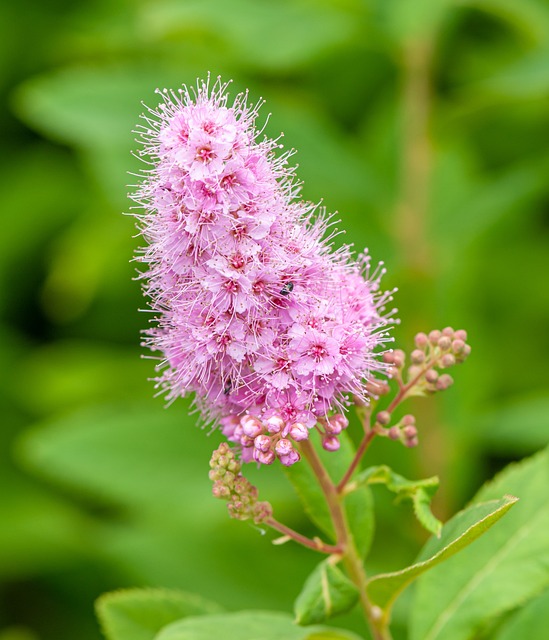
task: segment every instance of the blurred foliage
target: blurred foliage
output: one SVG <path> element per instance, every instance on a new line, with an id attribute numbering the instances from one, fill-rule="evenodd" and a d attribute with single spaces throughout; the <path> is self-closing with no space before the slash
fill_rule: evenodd
<path id="1" fill-rule="evenodd" d="M 549 245 L 549 7 L 544 0 L 319 0 L 209 0 L 22 0 L 0 3 L 0 126 L 4 149 L 0 159 L 0 210 L 4 218 L 0 240 L 0 399 L 2 403 L 0 470 L 0 639 L 5 640 L 99 640 L 91 602 L 103 591 L 126 586 L 177 587 L 210 598 L 228 609 L 267 608 L 287 610 L 317 558 L 288 544 L 275 550 L 256 529 L 227 519 L 222 505 L 210 498 L 206 461 L 219 436 L 200 432 L 182 400 L 166 410 L 147 379 L 154 375 L 152 362 L 140 359 L 139 332 L 147 323 L 131 257 L 137 243 L 124 187 L 139 166 L 130 153 L 142 102 L 155 106 L 154 88 L 191 83 L 208 73 L 234 79 L 234 91 L 249 87 L 254 100 L 265 97 L 264 117 L 271 111 L 267 134 L 285 133 L 285 145 L 297 148 L 304 196 L 339 211 L 344 238 L 387 262 L 386 287 L 399 286 L 397 340 L 406 348 L 415 332 L 452 324 L 469 332 L 473 355 L 454 387 L 437 402 L 414 400 L 422 441 L 413 454 L 381 441 L 372 448 L 371 463 L 388 462 L 407 477 L 440 475 L 441 489 L 433 510 L 444 520 L 461 507 L 483 481 L 508 462 L 532 453 L 547 444 L 549 396 L 545 377 L 549 343 L 549 288 L 543 283 Z M 407 511 L 380 491 L 374 494 L 380 514 L 370 569 L 396 570 L 413 558 L 424 536 Z M 250 472 L 283 521 L 308 530 L 286 478 L 275 469 Z M 546 627 L 535 614 L 546 609 L 546 593 L 512 618 L 502 637 L 541 637 Z M 401 626 L 409 599 L 396 609 L 396 638 L 406 638 Z M 342 622 L 352 629 L 361 628 L 352 614 Z"/>

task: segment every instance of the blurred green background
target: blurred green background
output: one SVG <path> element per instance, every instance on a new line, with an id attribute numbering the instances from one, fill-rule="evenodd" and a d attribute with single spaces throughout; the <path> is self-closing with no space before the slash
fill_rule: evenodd
<path id="1" fill-rule="evenodd" d="M 184 400 L 165 410 L 162 398 L 153 398 L 153 363 L 140 358 L 140 331 L 148 322 L 131 258 L 138 243 L 125 192 L 139 165 L 129 152 L 136 147 L 132 131 L 145 104 L 156 105 L 155 88 L 191 84 L 208 72 L 234 81 L 234 92 L 249 87 L 253 101 L 267 99 L 261 117 L 273 112 L 266 132 L 275 136 L 284 130 L 286 147 L 295 147 L 304 196 L 338 212 L 348 241 L 387 264 L 386 288 L 399 287 L 395 297 L 402 323 L 395 331 L 399 346 L 409 347 L 414 332 L 450 325 L 468 330 L 474 354 L 456 374 L 456 385 L 438 399 L 414 401 L 422 442 L 414 452 L 375 444 L 372 462 L 392 460 L 396 470 L 410 477 L 439 474 L 442 485 L 434 511 L 445 519 L 463 505 L 483 482 L 506 464 L 541 449 L 549 438 L 549 397 L 546 376 L 549 341 L 549 288 L 545 274 L 549 252 L 549 4 L 544 0 L 110 0 L 7 0 L 0 4 L 0 128 L 4 148 L 0 158 L 0 356 L 1 445 L 0 464 L 0 640 L 99 640 L 92 602 L 102 591 L 128 586 L 176 587 L 202 594 L 232 610 L 251 607 L 288 610 L 317 557 L 290 544 L 276 549 L 254 527 L 227 519 L 224 505 L 210 498 L 207 462 L 220 437 L 198 430 Z M 405 506 L 396 506 L 381 492 L 375 496 L 382 516 L 369 570 L 395 569 L 412 559 L 424 539 Z M 283 521 L 311 532 L 279 469 L 263 469 L 255 478 Z M 396 638 L 403 638 L 407 598 L 395 613 Z M 341 623 L 360 628 L 353 614 Z"/>

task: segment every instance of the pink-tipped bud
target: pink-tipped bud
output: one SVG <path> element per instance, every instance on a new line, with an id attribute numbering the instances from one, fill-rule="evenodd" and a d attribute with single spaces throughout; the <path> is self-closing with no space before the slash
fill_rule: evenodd
<path id="1" fill-rule="evenodd" d="M 222 499 L 226 498 L 230 496 L 230 489 L 226 486 L 217 482 L 212 488 L 212 493 L 214 497 Z"/>
<path id="2" fill-rule="evenodd" d="M 426 381 L 431 384 L 436 382 L 438 378 L 438 372 L 434 369 L 430 369 L 426 372 L 425 377 Z"/>
<path id="3" fill-rule="evenodd" d="M 433 346 L 437 346 L 438 342 L 442 335 L 441 331 L 437 330 L 433 330 L 428 334 L 429 341 Z"/>
<path id="4" fill-rule="evenodd" d="M 250 438 L 255 438 L 263 432 L 263 426 L 259 419 L 250 415 L 244 415 L 241 420 L 241 424 L 242 430 L 244 435 Z"/>
<path id="5" fill-rule="evenodd" d="M 254 457 L 253 455 L 255 461 L 262 464 L 269 465 L 273 463 L 276 457 L 274 452 L 269 450 L 265 452 L 254 448 Z"/>
<path id="6" fill-rule="evenodd" d="M 411 352 L 411 362 L 415 365 L 421 365 L 425 360 L 425 352 L 419 349 L 417 349 Z"/>
<path id="7" fill-rule="evenodd" d="M 290 466 L 294 464 L 300 460 L 300 454 L 294 449 L 289 453 L 279 457 L 280 462 L 285 466 Z"/>
<path id="8" fill-rule="evenodd" d="M 254 448 L 259 451 L 264 452 L 264 453 L 269 451 L 271 447 L 271 440 L 268 436 L 264 435 L 258 435 L 254 440 Z"/>
<path id="9" fill-rule="evenodd" d="M 394 364 L 394 354 L 392 351 L 388 351 L 383 354 L 383 362 L 384 362 L 388 364 Z"/>
<path id="10" fill-rule="evenodd" d="M 441 350 L 445 351 L 449 349 L 450 349 L 452 343 L 451 339 L 448 335 L 443 335 L 439 340 L 438 342 L 438 346 Z"/>
<path id="11" fill-rule="evenodd" d="M 340 447 L 340 442 L 336 436 L 325 436 L 322 441 L 322 447 L 326 450 L 332 452 L 337 451 Z"/>
<path id="12" fill-rule="evenodd" d="M 288 434 L 293 440 L 297 442 L 302 441 L 308 439 L 309 431 L 307 427 L 303 423 L 297 422 L 291 426 Z"/>
<path id="13" fill-rule="evenodd" d="M 395 440 L 399 440 L 400 438 L 400 430 L 397 426 L 393 426 L 387 432 L 390 439 Z"/>
<path id="14" fill-rule="evenodd" d="M 333 435 L 338 435 L 342 430 L 346 429 L 349 423 L 347 418 L 342 414 L 335 414 L 329 417 L 327 421 L 326 428 L 329 433 Z"/>
<path id="15" fill-rule="evenodd" d="M 254 437 L 253 437 L 245 435 L 241 436 L 240 441 L 241 446 L 246 447 L 250 447 L 254 445 Z"/>
<path id="16" fill-rule="evenodd" d="M 441 359 L 441 364 L 443 368 L 447 368 L 452 366 L 455 365 L 456 361 L 455 356 L 450 353 L 446 353 Z"/>
<path id="17" fill-rule="evenodd" d="M 376 418 L 377 422 L 383 426 L 384 426 L 388 425 L 391 419 L 391 414 L 387 411 L 382 411 L 377 414 Z"/>
<path id="18" fill-rule="evenodd" d="M 446 327 L 442 330 L 442 334 L 451 338 L 455 335 L 454 329 L 451 327 Z"/>
<path id="19" fill-rule="evenodd" d="M 416 447 L 419 443 L 419 441 L 417 437 L 414 437 L 407 439 L 404 441 L 404 445 L 409 448 L 411 448 Z"/>
<path id="20" fill-rule="evenodd" d="M 275 444 L 275 449 L 276 453 L 280 456 L 288 455 L 292 450 L 293 452 L 293 447 L 289 439 L 281 439 Z"/>
<path id="21" fill-rule="evenodd" d="M 452 351 L 456 354 L 461 354 L 463 351 L 465 347 L 465 343 L 462 339 L 457 339 L 452 342 Z"/>
<path id="22" fill-rule="evenodd" d="M 450 387 L 453 383 L 454 382 L 452 377 L 451 376 L 447 374 L 442 374 L 436 383 L 436 388 L 441 391 L 446 389 Z"/>
<path id="23" fill-rule="evenodd" d="M 410 426 L 405 426 L 402 431 L 406 439 L 408 439 L 417 436 L 417 428 L 412 425 L 408 425 Z"/>
<path id="24" fill-rule="evenodd" d="M 404 351 L 398 349 L 393 352 L 394 359 L 393 357 L 393 362 L 396 367 L 399 368 L 403 367 L 405 362 L 405 355 Z"/>
<path id="25" fill-rule="evenodd" d="M 414 415 L 412 414 L 407 414 L 402 418 L 401 422 L 404 426 L 415 425 L 416 419 Z"/>
<path id="26" fill-rule="evenodd" d="M 462 354 L 462 357 L 465 358 L 469 356 L 471 352 L 471 347 L 469 344 L 465 344 Z"/>
<path id="27" fill-rule="evenodd" d="M 454 338 L 456 339 L 463 340 L 465 343 L 467 340 L 467 332 L 464 330 L 457 330 L 454 334 Z"/>
<path id="28" fill-rule="evenodd" d="M 428 336 L 424 333 L 423 332 L 419 332 L 415 337 L 414 341 L 415 341 L 416 346 L 420 349 L 424 349 L 427 345 L 429 341 L 429 340 Z"/>
<path id="29" fill-rule="evenodd" d="M 368 394 L 375 397 L 385 395 L 390 392 L 390 385 L 386 382 L 373 379 L 368 381 L 366 387 Z M 365 406 L 363 402 L 360 406 Z M 355 406 L 357 403 L 355 400 Z"/>
<path id="30" fill-rule="evenodd" d="M 282 417 L 277 415 L 273 415 L 268 418 L 264 421 L 267 429 L 271 433 L 278 433 L 285 427 L 285 422 Z"/>

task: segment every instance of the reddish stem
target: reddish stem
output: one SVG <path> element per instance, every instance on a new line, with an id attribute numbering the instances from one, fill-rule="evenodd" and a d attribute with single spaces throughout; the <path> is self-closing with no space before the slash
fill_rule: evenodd
<path id="1" fill-rule="evenodd" d="M 269 517 L 262 522 L 267 525 L 300 544 L 315 551 L 327 554 L 329 555 L 342 553 L 342 548 L 339 546 L 330 545 L 325 543 L 318 538 L 310 539 L 276 520 L 275 518 Z"/>

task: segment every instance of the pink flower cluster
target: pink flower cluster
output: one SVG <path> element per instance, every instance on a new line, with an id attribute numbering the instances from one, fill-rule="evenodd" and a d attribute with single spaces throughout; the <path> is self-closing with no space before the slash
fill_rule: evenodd
<path id="1" fill-rule="evenodd" d="M 145 212 L 138 215 L 140 230 L 147 243 L 137 259 L 147 265 L 144 288 L 157 315 L 155 327 L 147 331 L 146 345 L 162 355 L 158 382 L 170 400 L 193 392 L 205 419 L 220 421 L 226 436 L 241 446 L 243 459 L 269 464 L 276 458 L 288 466 L 300 458 L 294 443 L 307 438 L 311 427 L 323 428 L 325 447 L 335 449 L 337 436 L 347 421 L 341 415 L 351 395 L 367 400 L 366 384 L 371 375 L 387 366 L 377 360 L 373 351 L 386 340 L 389 321 L 382 310 L 390 295 L 379 292 L 380 269 L 370 276 L 367 253 L 352 261 L 347 246 L 332 252 L 324 210 L 298 199 L 299 188 L 288 160 L 290 153 L 276 154 L 280 142 L 266 138 L 254 127 L 259 107 L 247 105 L 247 94 L 241 94 L 228 107 L 227 85 L 217 81 L 211 89 L 208 82 L 199 83 L 194 91 L 160 92 L 163 100 L 157 109 L 150 109 L 139 131 L 143 145 L 141 154 L 149 165 L 133 198 Z"/>

